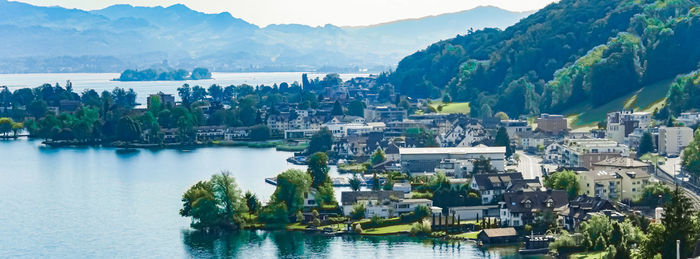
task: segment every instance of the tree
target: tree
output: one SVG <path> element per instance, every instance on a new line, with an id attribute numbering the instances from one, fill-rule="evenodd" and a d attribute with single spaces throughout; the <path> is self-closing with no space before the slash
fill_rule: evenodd
<path id="1" fill-rule="evenodd" d="M 350 186 L 353 191 L 359 191 L 361 186 L 361 181 L 357 175 L 355 174 L 353 174 L 353 176 L 349 181 Z"/>
<path id="2" fill-rule="evenodd" d="M 191 187 L 184 193 L 182 198 L 183 206 L 180 212 L 180 216 L 192 218 L 191 226 L 196 229 L 208 231 L 218 229 L 240 229 L 241 221 L 238 214 L 244 204 L 241 203 L 240 192 L 234 178 L 227 171 L 220 174 L 213 175 L 209 181 L 201 181 Z"/>
<path id="3" fill-rule="evenodd" d="M 633 201 L 637 204 L 642 206 L 657 207 L 662 206 L 671 199 L 671 189 L 663 183 L 659 182 L 654 183 L 645 185 L 642 190 L 642 194 L 639 200 Z"/>
<path id="4" fill-rule="evenodd" d="M 244 196 L 243 199 L 245 200 L 248 210 L 249 214 L 253 215 L 253 214 L 257 213 L 261 206 L 261 203 L 255 194 L 254 194 L 249 191 L 247 191 Z"/>
<path id="5" fill-rule="evenodd" d="M 356 220 L 361 219 L 365 217 L 365 210 L 366 212 L 365 204 L 363 203 L 354 203 L 352 207 L 352 211 L 350 212 L 350 216 L 351 218 Z"/>
<path id="6" fill-rule="evenodd" d="M 287 212 L 295 212 L 303 207 L 304 198 L 310 191 L 312 180 L 309 174 L 300 170 L 294 169 L 290 169 L 277 176 L 277 187 L 270 200 L 270 204 L 281 204 L 283 203 Z"/>
<path id="7" fill-rule="evenodd" d="M 512 149 L 509 136 L 505 128 L 506 127 L 500 127 L 495 137 L 494 145 L 497 146 L 502 146 L 506 147 L 506 157 L 509 158 L 514 152 Z"/>
<path id="8" fill-rule="evenodd" d="M 695 130 L 693 140 L 689 144 L 683 151 L 682 156 L 683 165 L 685 169 L 686 169 L 697 178 L 700 177 L 700 131 Z"/>
<path id="9" fill-rule="evenodd" d="M 482 156 L 478 159 L 473 161 L 473 167 L 472 174 L 481 174 L 496 173 L 497 171 L 491 164 L 489 159 L 487 159 Z"/>
<path id="10" fill-rule="evenodd" d="M 579 185 L 577 176 L 575 172 L 568 170 L 563 170 L 565 171 L 557 172 L 552 174 L 548 177 L 544 179 L 544 186 L 557 190 L 565 190 L 568 194 L 570 200 L 574 199 L 578 194 L 579 189 Z"/>
<path id="11" fill-rule="evenodd" d="M 46 102 L 37 99 L 37 100 L 32 101 L 27 108 L 28 113 L 37 119 L 41 118 L 48 112 L 48 108 Z"/>
<path id="12" fill-rule="evenodd" d="M 192 71 L 191 75 L 191 79 L 195 80 L 206 79 L 210 79 L 212 75 L 210 71 L 206 68 L 203 68 L 199 67 L 201 68 L 196 68 Z"/>
<path id="13" fill-rule="evenodd" d="M 333 106 L 331 113 L 332 116 L 340 116 L 344 115 L 343 108 L 339 101 L 337 99 Z"/>
<path id="14" fill-rule="evenodd" d="M 136 141 L 141 139 L 141 128 L 139 124 L 135 120 L 129 116 L 125 116 L 118 120 L 117 129 L 117 139 L 123 141 L 127 142 L 131 142 Z"/>
<path id="15" fill-rule="evenodd" d="M 312 179 L 312 188 L 318 188 L 322 184 L 329 180 L 328 174 L 329 170 L 328 163 L 328 157 L 325 153 L 321 152 L 317 152 L 312 155 L 309 159 L 308 168 L 307 170 Z"/>
<path id="16" fill-rule="evenodd" d="M 370 160 L 372 165 L 376 165 L 386 161 L 386 156 L 384 152 L 381 148 L 379 148 L 373 153 Z"/>
<path id="17" fill-rule="evenodd" d="M 348 105 L 348 115 L 364 117 L 364 112 L 365 104 L 358 100 L 352 100 Z"/>
<path id="18" fill-rule="evenodd" d="M 637 157 L 640 157 L 647 153 L 650 153 L 654 151 L 654 145 L 651 134 L 649 132 L 645 132 L 642 137 L 637 151 Z"/>
<path id="19" fill-rule="evenodd" d="M 374 173 L 372 180 L 372 191 L 377 191 L 381 190 L 381 186 L 379 180 L 376 173 Z"/>
<path id="20" fill-rule="evenodd" d="M 312 154 L 318 152 L 326 152 L 330 150 L 332 146 L 333 142 L 333 134 L 329 131 L 327 127 L 323 127 L 317 132 L 312 135 L 307 151 L 308 154 Z"/>
<path id="21" fill-rule="evenodd" d="M 250 136 L 251 140 L 258 141 L 264 141 L 270 138 L 270 130 L 266 125 L 260 124 L 255 126 L 251 127 Z"/>
<path id="22" fill-rule="evenodd" d="M 5 136 L 12 131 L 13 125 L 16 123 L 11 119 L 6 117 L 2 117 L 1 119 L 0 117 L 0 135 L 1 133 L 4 137 Z"/>
<path id="23" fill-rule="evenodd" d="M 425 130 L 422 128 L 408 128 L 405 133 L 406 137 L 406 143 L 410 143 L 418 147 L 437 147 L 438 145 L 433 134 L 429 131 Z"/>
<path id="24" fill-rule="evenodd" d="M 687 258 L 692 254 L 694 247 L 695 234 L 693 229 L 694 223 L 691 216 L 695 213 L 692 207 L 690 200 L 681 192 L 680 187 L 677 185 L 671 196 L 671 200 L 664 205 L 664 213 L 661 222 L 665 228 L 664 235 L 664 243 L 660 252 L 661 252 L 664 258 L 676 258 L 676 240 L 680 240 L 681 254 L 681 258 Z"/>

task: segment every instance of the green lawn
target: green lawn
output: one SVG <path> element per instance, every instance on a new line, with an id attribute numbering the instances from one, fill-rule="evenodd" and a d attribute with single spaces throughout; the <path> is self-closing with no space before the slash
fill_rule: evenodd
<path id="1" fill-rule="evenodd" d="M 566 114 L 571 128 L 576 129 L 582 127 L 590 127 L 594 124 L 605 119 L 607 113 L 624 108 L 627 109 L 633 108 L 640 111 L 653 112 L 655 108 L 661 107 L 665 102 L 665 97 L 670 85 L 673 81 L 673 77 L 669 79 L 663 80 L 656 83 L 648 85 L 632 93 L 622 96 L 602 105 L 595 107 L 589 103 L 583 103 L 571 107 L 561 113 Z"/>
<path id="2" fill-rule="evenodd" d="M 454 102 L 445 104 L 444 105 L 442 101 L 435 101 L 428 104 L 439 113 L 444 114 L 461 113 L 465 114 L 469 114 L 470 112 L 470 107 L 469 102 Z M 442 109 L 440 112 L 437 108 L 442 105 Z"/>
<path id="3" fill-rule="evenodd" d="M 380 235 L 397 234 L 402 232 L 406 232 L 410 231 L 412 223 L 407 223 L 409 224 L 404 224 L 388 226 L 384 227 L 368 229 L 367 230 L 363 230 L 362 234 L 371 235 Z"/>
<path id="4" fill-rule="evenodd" d="M 354 164 L 342 164 L 338 166 L 338 169 L 346 171 L 360 172 L 364 172 L 365 170 L 366 169 L 364 164 L 360 163 L 356 163 Z"/>
<path id="5" fill-rule="evenodd" d="M 464 239 L 477 239 L 477 237 L 480 232 L 481 231 L 477 231 L 473 232 L 463 233 L 455 235 L 451 235 L 451 237 L 455 238 Z"/>
<path id="6" fill-rule="evenodd" d="M 600 251 L 596 252 L 593 252 L 577 253 L 570 255 L 569 259 L 592 259 L 605 258 L 606 254 L 606 252 L 604 251 Z"/>
<path id="7" fill-rule="evenodd" d="M 300 223 L 291 223 L 293 224 L 289 224 L 285 227 L 289 230 L 305 230 L 307 226 Z M 328 227 L 332 228 L 335 231 L 340 231 L 345 230 L 344 225 L 345 224 L 333 224 L 329 225 L 319 226 L 318 229 L 322 229 Z"/>
<path id="8" fill-rule="evenodd" d="M 658 162 L 662 162 L 662 163 L 666 161 L 666 159 L 665 157 L 650 153 L 648 153 L 640 157 L 640 160 L 653 164 L 657 164 Z"/>

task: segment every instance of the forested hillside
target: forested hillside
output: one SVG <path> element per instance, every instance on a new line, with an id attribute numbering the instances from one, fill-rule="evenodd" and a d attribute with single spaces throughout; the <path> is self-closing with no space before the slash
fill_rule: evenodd
<path id="1" fill-rule="evenodd" d="M 562 0 L 543 9 L 505 30 L 485 29 L 434 44 L 426 49 L 403 59 L 391 76 L 392 83 L 403 93 L 411 96 L 437 98 L 446 93 L 455 101 L 471 101 L 474 112 L 504 111 L 511 116 L 544 112 L 560 112 L 574 105 L 585 103 L 600 105 L 659 81 L 688 73 L 698 68 L 700 61 L 700 0 L 617 0 L 607 1 L 585 0 Z"/>

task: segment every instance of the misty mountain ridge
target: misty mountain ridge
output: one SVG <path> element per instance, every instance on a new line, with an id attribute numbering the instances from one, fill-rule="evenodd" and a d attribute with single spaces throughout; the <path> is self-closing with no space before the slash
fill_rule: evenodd
<path id="1" fill-rule="evenodd" d="M 145 68 L 166 60 L 174 67 L 189 69 L 199 66 L 207 67 L 215 71 L 323 71 L 352 72 L 364 67 L 377 72 L 394 67 L 401 58 L 436 41 L 467 33 L 471 27 L 475 30 L 486 27 L 504 28 L 527 16 L 530 12 L 512 12 L 494 7 L 481 7 L 461 12 L 359 27 L 341 27 L 329 25 L 315 27 L 297 24 L 271 25 L 260 27 L 233 16 L 229 13 L 207 14 L 193 10 L 181 4 L 164 7 L 138 7 L 122 4 L 92 11 L 54 7 L 41 7 L 23 3 L 0 0 L 0 33 L 6 37 L 0 43 L 0 73 L 52 72 L 118 72 L 127 68 Z"/>

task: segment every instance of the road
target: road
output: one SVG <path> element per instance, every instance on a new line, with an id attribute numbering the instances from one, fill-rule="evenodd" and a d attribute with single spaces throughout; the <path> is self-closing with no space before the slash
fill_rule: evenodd
<path id="1" fill-rule="evenodd" d="M 539 156 L 529 155 L 522 151 L 515 151 L 520 160 L 518 164 L 514 166 L 510 166 L 508 167 L 516 170 L 522 173 L 525 179 L 533 179 L 539 177 L 541 181 L 543 179 L 541 170 L 542 160 Z"/>
<path id="2" fill-rule="evenodd" d="M 672 170 L 674 170 L 673 163 L 677 163 L 675 170 L 680 171 L 680 158 L 671 158 L 663 165 L 659 165 L 659 170 L 657 171 L 656 178 L 670 185 L 678 184 L 678 180 L 674 178 L 677 173 Z M 688 199 L 689 198 L 696 209 L 700 209 L 700 196 L 696 193 L 684 187 L 680 187 Z M 669 176 L 673 173 L 673 177 Z"/>
<path id="3" fill-rule="evenodd" d="M 681 161 L 680 155 L 679 157 L 671 158 L 667 158 L 667 160 L 663 163 L 665 164 L 660 164 L 658 165 L 660 169 L 674 176 L 674 177 L 677 175 L 681 168 Z"/>

